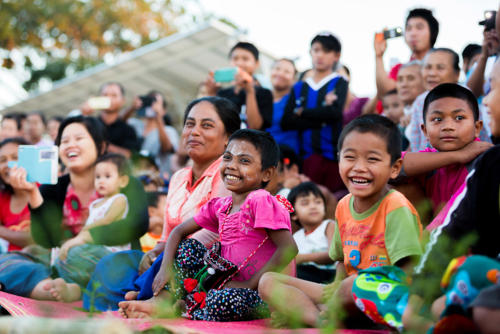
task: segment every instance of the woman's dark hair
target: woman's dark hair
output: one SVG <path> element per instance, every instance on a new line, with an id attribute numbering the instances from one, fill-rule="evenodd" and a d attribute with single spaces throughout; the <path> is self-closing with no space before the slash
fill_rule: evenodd
<path id="1" fill-rule="evenodd" d="M 131 168 L 129 160 L 124 156 L 120 154 L 114 153 L 107 153 L 97 158 L 95 165 L 99 164 L 97 163 L 108 162 L 113 164 L 117 167 L 118 171 L 118 174 L 121 176 L 127 175 L 127 176 L 131 175 L 131 172 L 132 168 Z"/>
<path id="2" fill-rule="evenodd" d="M 22 145 L 27 145 L 29 144 L 24 138 L 20 137 L 13 137 L 11 138 L 7 138 L 0 142 L 0 149 L 4 146 L 8 144 L 15 144 L 19 146 Z M 13 189 L 11 185 L 5 183 L 3 179 L 2 180 L 0 176 L 0 190 L 5 191 L 6 191 L 12 194 L 13 193 Z"/>
<path id="3" fill-rule="evenodd" d="M 252 144 L 261 155 L 261 170 L 263 171 L 271 167 L 278 167 L 279 156 L 280 154 L 279 147 L 272 135 L 267 132 L 251 129 L 240 129 L 233 133 L 229 138 L 229 143 L 233 140 L 239 140 L 246 141 Z M 262 186 L 264 189 L 268 182 L 263 182 Z"/>
<path id="4" fill-rule="evenodd" d="M 103 124 L 97 119 L 92 117 L 84 116 L 76 116 L 67 118 L 60 124 L 57 136 L 55 140 L 55 145 L 60 146 L 61 138 L 63 132 L 66 127 L 71 124 L 76 123 L 82 124 L 86 129 L 90 135 L 93 140 L 96 147 L 98 157 L 104 153 L 106 146 L 106 130 Z"/>
<path id="5" fill-rule="evenodd" d="M 207 102 L 213 105 L 219 117 L 224 125 L 225 129 L 225 133 L 229 136 L 239 129 L 241 125 L 241 121 L 238 109 L 235 104 L 226 98 L 209 96 L 211 97 L 203 97 L 190 102 L 185 111 L 184 116 L 183 124 L 185 124 L 190 111 L 193 107 L 199 103 L 203 102 Z"/>
<path id="6" fill-rule="evenodd" d="M 444 98 L 449 97 L 456 98 L 464 101 L 468 104 L 472 111 L 474 120 L 476 122 L 479 118 L 479 109 L 477 99 L 473 93 L 468 89 L 460 85 L 452 83 L 444 83 L 437 86 L 428 93 L 424 101 L 423 110 L 423 119 L 424 125 L 426 122 L 426 117 L 428 110 L 429 106 L 433 101 Z"/>
<path id="7" fill-rule="evenodd" d="M 317 185 L 313 182 L 304 182 L 291 189 L 291 190 L 287 197 L 288 200 L 294 207 L 298 197 L 303 197 L 312 194 L 316 197 L 320 197 L 323 201 L 326 211 L 326 200 L 323 194 Z"/>
<path id="8" fill-rule="evenodd" d="M 269 133 L 262 131 L 251 129 L 239 129 L 229 137 L 229 142 L 233 140 L 241 140 L 246 141 L 252 144 L 257 150 L 261 154 L 262 170 L 264 170 L 270 167 L 277 167 L 279 159 L 279 147 L 273 137 Z"/>
<path id="9" fill-rule="evenodd" d="M 401 158 L 402 141 L 400 132 L 396 124 L 386 117 L 375 114 L 367 114 L 359 117 L 353 120 L 345 126 L 340 135 L 338 143 L 338 151 L 340 155 L 345 138 L 348 134 L 355 131 L 361 133 L 372 133 L 386 141 L 387 147 L 387 151 L 391 157 L 391 165 Z"/>
<path id="10" fill-rule="evenodd" d="M 416 8 L 411 10 L 408 15 L 406 19 L 405 26 L 407 26 L 408 22 L 411 18 L 421 18 L 425 20 L 428 24 L 430 33 L 430 47 L 433 47 L 437 39 L 439 31 L 439 23 L 433 15 L 432 11 L 428 9 L 424 8 Z"/>

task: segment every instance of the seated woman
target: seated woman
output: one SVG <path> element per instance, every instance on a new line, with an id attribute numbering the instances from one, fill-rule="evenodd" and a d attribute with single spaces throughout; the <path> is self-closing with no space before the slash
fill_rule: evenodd
<path id="1" fill-rule="evenodd" d="M 165 219 L 162 238 L 153 249 L 145 253 L 135 251 L 115 253 L 102 259 L 98 264 L 89 286 L 97 282 L 96 299 L 84 294 L 84 307 L 88 309 L 92 306 L 99 310 L 118 309 L 118 302 L 128 299 L 135 299 L 138 293 L 134 292 L 124 295 L 129 291 L 135 290 L 133 283 L 138 276 L 148 269 L 156 258 L 163 252 L 167 238 L 172 230 L 186 220 L 194 216 L 204 204 L 213 198 L 226 196 L 230 193 L 225 189 L 219 172 L 219 168 L 229 136 L 240 128 L 240 119 L 238 111 L 233 103 L 223 98 L 215 97 L 206 97 L 192 101 L 186 108 L 181 139 L 192 162 L 192 166 L 183 168 L 174 174 L 170 181 L 165 210 Z M 195 233 L 192 237 L 208 246 L 218 239 L 218 235 L 205 229 Z"/>
<path id="2" fill-rule="evenodd" d="M 21 138 L 9 138 L 0 142 L 0 183 L 1 187 L 0 196 L 0 241 L 1 251 L 11 251 L 20 250 L 24 247 L 33 243 L 29 230 L 30 220 L 30 215 L 28 205 L 28 193 L 21 189 L 14 188 L 10 185 L 9 176 L 10 169 L 8 166 L 8 162 L 17 160 L 19 145 L 27 145 L 27 142 Z"/>
<path id="3" fill-rule="evenodd" d="M 61 299 L 57 292 L 66 292 L 67 285 L 50 295 L 33 295 L 33 290 L 42 281 L 50 278 L 54 271 L 65 282 L 77 284 L 78 289 L 86 287 L 97 261 L 111 252 L 104 247 L 131 243 L 133 248 L 140 248 L 138 238 L 146 232 L 148 221 L 147 206 L 143 189 L 139 181 L 131 177 L 129 184 L 122 191 L 127 197 L 130 204 L 130 212 L 127 217 L 105 226 L 96 226 L 80 233 L 86 244 L 71 248 L 65 261 L 55 258 L 51 259 L 50 248 L 61 246 L 67 240 L 80 232 L 88 215 L 88 204 L 98 197 L 93 183 L 96 158 L 105 152 L 104 129 L 98 121 L 89 117 L 80 116 L 67 119 L 61 124 L 56 142 L 59 147 L 59 155 L 62 162 L 67 168 L 69 174 L 60 177 L 56 185 L 43 185 L 39 188 L 34 184 L 26 181 L 26 171 L 21 168 L 12 168 L 8 176 L 13 188 L 21 189 L 27 192 L 31 215 L 31 230 L 33 239 L 39 246 L 34 254 L 21 253 L 15 255 L 23 257 L 15 259 L 6 255 L 0 256 L 0 264 L 3 269 L 0 273 L 0 281 L 5 284 L 4 291 L 21 296 L 29 296 L 41 299 Z M 79 289 L 77 297 L 75 292 L 68 298 L 61 298 L 64 300 L 79 298 Z"/>

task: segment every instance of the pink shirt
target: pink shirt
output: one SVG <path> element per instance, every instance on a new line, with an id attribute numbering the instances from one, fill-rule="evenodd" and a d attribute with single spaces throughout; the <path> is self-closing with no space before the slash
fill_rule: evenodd
<path id="1" fill-rule="evenodd" d="M 194 218 L 198 225 L 220 235 L 222 256 L 238 266 L 246 260 L 249 255 L 255 251 L 267 235 L 266 229 L 277 230 L 283 229 L 291 231 L 290 213 L 270 194 L 266 190 L 261 189 L 250 193 L 241 206 L 239 211 L 226 215 L 228 209 L 232 202 L 232 197 L 216 198 L 209 201 Z M 277 247 L 269 238 L 258 250 L 234 278 L 238 281 L 246 281 L 266 264 L 275 252 Z"/>
<path id="2" fill-rule="evenodd" d="M 192 167 L 187 167 L 180 170 L 171 177 L 166 203 L 166 208 L 165 221 L 162 236 L 160 241 L 165 242 L 173 229 L 184 221 L 194 216 L 207 201 L 215 197 L 227 196 L 231 193 L 225 188 L 220 175 L 219 168 L 222 158 L 222 156 L 210 165 L 196 182 L 192 185 Z M 207 243 L 203 237 L 195 238 L 206 245 Z"/>

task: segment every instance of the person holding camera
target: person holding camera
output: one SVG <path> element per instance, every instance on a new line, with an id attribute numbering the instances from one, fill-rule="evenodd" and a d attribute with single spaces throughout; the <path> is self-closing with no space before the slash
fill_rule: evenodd
<path id="1" fill-rule="evenodd" d="M 142 142 L 141 147 L 141 151 L 146 151 L 155 157 L 155 162 L 160 168 L 160 172 L 171 174 L 170 161 L 169 156 L 177 150 L 179 142 L 179 135 L 173 126 L 165 124 L 165 116 L 167 112 L 167 103 L 163 96 L 158 92 L 154 90 L 143 96 L 136 97 L 133 104 L 125 114 L 124 117 L 129 125 L 131 125 Z M 137 118 L 128 118 L 135 112 Z"/>

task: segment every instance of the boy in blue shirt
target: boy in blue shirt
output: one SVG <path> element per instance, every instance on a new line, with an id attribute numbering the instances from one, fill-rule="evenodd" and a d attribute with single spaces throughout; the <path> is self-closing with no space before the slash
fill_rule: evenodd
<path id="1" fill-rule="evenodd" d="M 342 114 L 348 89 L 348 82 L 332 70 L 340 59 L 341 51 L 341 45 L 338 39 L 330 33 L 322 33 L 312 39 L 310 52 L 313 64 L 312 75 L 304 81 L 297 82 L 293 87 L 282 120 L 281 125 L 283 130 L 300 130 L 300 153 L 304 161 L 303 171 L 314 182 L 324 185 L 334 192 L 345 189 L 338 171 L 337 151 L 336 147 L 342 127 Z"/>

